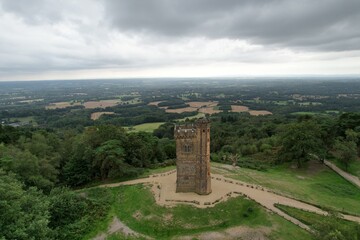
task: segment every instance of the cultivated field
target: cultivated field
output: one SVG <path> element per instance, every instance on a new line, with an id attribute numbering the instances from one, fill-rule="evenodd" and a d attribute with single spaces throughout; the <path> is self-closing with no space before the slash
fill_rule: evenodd
<path id="1" fill-rule="evenodd" d="M 153 123 L 147 123 L 136 125 L 132 127 L 129 127 L 128 130 L 130 131 L 134 131 L 136 132 L 141 131 L 148 132 L 152 132 L 156 129 L 161 125 L 165 123 L 163 122 L 157 122 Z"/>
<path id="2" fill-rule="evenodd" d="M 170 109 L 165 109 L 166 112 L 171 113 L 176 113 L 191 112 L 195 112 L 199 109 L 191 107 L 186 107 L 186 108 Z"/>
<path id="3" fill-rule="evenodd" d="M 91 114 L 91 118 L 92 120 L 96 120 L 98 119 L 103 115 L 111 115 L 115 113 L 113 112 L 95 112 Z"/>
<path id="4" fill-rule="evenodd" d="M 112 107 L 121 104 L 127 105 L 140 103 L 142 101 L 138 98 L 134 98 L 134 99 L 127 101 L 122 101 L 119 99 L 104 100 L 94 101 L 88 101 L 83 103 L 79 102 L 62 102 L 52 103 L 47 106 L 46 105 L 46 109 L 58 109 L 70 107 L 75 106 L 84 106 L 86 110 L 87 109 L 103 108 Z"/>
<path id="5" fill-rule="evenodd" d="M 164 111 L 171 113 L 178 113 L 189 112 L 193 112 L 197 111 L 198 113 L 211 114 L 209 115 L 221 112 L 221 110 L 214 109 L 218 104 L 219 103 L 215 101 L 201 102 L 196 102 L 192 101 L 194 102 L 186 102 L 186 104 L 189 104 L 189 107 L 176 109 L 167 109 Z"/>
<path id="6" fill-rule="evenodd" d="M 81 106 L 83 104 L 80 102 L 58 102 L 56 103 L 52 103 L 47 106 L 46 105 L 46 109 L 61 109 L 69 107 L 77 106 Z"/>
<path id="7" fill-rule="evenodd" d="M 148 103 L 148 105 L 153 106 L 158 106 L 159 102 L 160 103 L 164 101 L 154 101 L 156 102 L 152 102 Z"/>
<path id="8" fill-rule="evenodd" d="M 271 115 L 272 113 L 268 111 L 262 110 L 251 110 L 247 112 L 251 113 L 249 114 L 254 116 L 267 115 Z"/>
<path id="9" fill-rule="evenodd" d="M 231 111 L 234 112 L 245 112 L 249 111 L 249 108 L 245 106 L 233 105 L 231 105 Z"/>
<path id="10" fill-rule="evenodd" d="M 264 110 L 251 110 L 246 106 L 235 105 L 231 105 L 232 112 L 249 112 L 249 114 L 254 116 L 267 115 L 271 115 L 272 113 L 268 111 Z"/>

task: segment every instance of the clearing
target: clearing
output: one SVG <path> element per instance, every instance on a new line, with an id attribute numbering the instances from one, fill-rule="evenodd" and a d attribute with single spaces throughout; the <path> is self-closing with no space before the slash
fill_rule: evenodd
<path id="1" fill-rule="evenodd" d="M 96 120 L 98 119 L 103 115 L 112 115 L 115 113 L 113 112 L 95 112 L 91 114 L 91 118 L 92 120 Z"/>
<path id="2" fill-rule="evenodd" d="M 265 115 L 271 115 L 272 113 L 268 111 L 264 110 L 250 110 L 247 106 L 235 105 L 231 105 L 231 112 L 249 112 L 249 114 L 254 116 Z"/>
<path id="3" fill-rule="evenodd" d="M 360 189 L 356 187 L 347 181 L 327 167 L 320 163 L 314 161 L 309 163 L 308 169 L 301 169 L 293 168 L 288 165 L 272 167 L 266 171 L 260 171 L 244 168 L 229 169 L 223 166 L 228 166 L 226 165 L 212 162 L 212 172 L 221 174 L 227 177 L 246 182 L 260 185 L 271 189 L 277 193 L 314 204 L 354 214 L 360 215 Z"/>
<path id="4" fill-rule="evenodd" d="M 154 123 L 147 123 L 136 125 L 132 127 L 126 128 L 131 132 L 133 131 L 136 132 L 142 131 L 147 132 L 152 132 L 156 129 L 161 125 L 165 123 L 163 122 L 156 122 Z"/>

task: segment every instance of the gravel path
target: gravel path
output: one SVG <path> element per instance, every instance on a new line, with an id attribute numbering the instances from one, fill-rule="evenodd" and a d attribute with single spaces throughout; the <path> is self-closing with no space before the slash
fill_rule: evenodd
<path id="1" fill-rule="evenodd" d="M 324 164 L 337 173 L 348 181 L 355 185 L 356 186 L 360 188 L 360 179 L 357 177 L 351 174 L 344 171 L 338 167 L 334 164 L 326 160 L 324 160 Z"/>
<path id="2" fill-rule="evenodd" d="M 224 176 L 216 174 L 212 174 L 212 193 L 208 195 L 199 195 L 195 193 L 176 193 L 176 171 L 174 170 L 166 173 L 153 175 L 147 178 L 138 179 L 119 183 L 101 185 L 100 187 L 114 187 L 124 185 L 132 185 L 141 183 L 153 185 L 152 192 L 153 192 L 157 203 L 161 205 L 174 205 L 179 203 L 190 204 L 196 207 L 203 208 L 211 207 L 220 202 L 224 201 L 230 197 L 241 195 L 245 196 L 255 201 L 264 207 L 306 230 L 310 231 L 309 227 L 298 220 L 288 215 L 279 209 L 275 207 L 276 203 L 301 209 L 307 211 L 325 215 L 328 213 L 312 205 L 287 197 L 277 194 L 270 190 L 260 186 L 226 178 Z M 360 217 L 346 215 L 342 215 L 342 218 L 360 223 Z"/>

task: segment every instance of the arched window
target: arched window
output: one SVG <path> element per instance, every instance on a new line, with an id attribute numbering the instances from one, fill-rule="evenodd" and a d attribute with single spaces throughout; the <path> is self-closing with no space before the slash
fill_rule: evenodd
<path id="1" fill-rule="evenodd" d="M 188 144 L 184 144 L 183 147 L 183 151 L 187 153 L 193 152 L 192 151 L 192 146 Z"/>

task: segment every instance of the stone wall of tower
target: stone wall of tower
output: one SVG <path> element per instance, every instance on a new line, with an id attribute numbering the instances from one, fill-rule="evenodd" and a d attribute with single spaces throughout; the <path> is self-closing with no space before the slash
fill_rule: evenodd
<path id="1" fill-rule="evenodd" d="M 207 194 L 211 193 L 210 159 L 210 122 L 206 119 L 200 119 L 195 124 L 175 126 L 174 133 L 176 141 L 177 167 L 177 181 L 176 192 L 195 192 L 199 194 Z"/>

